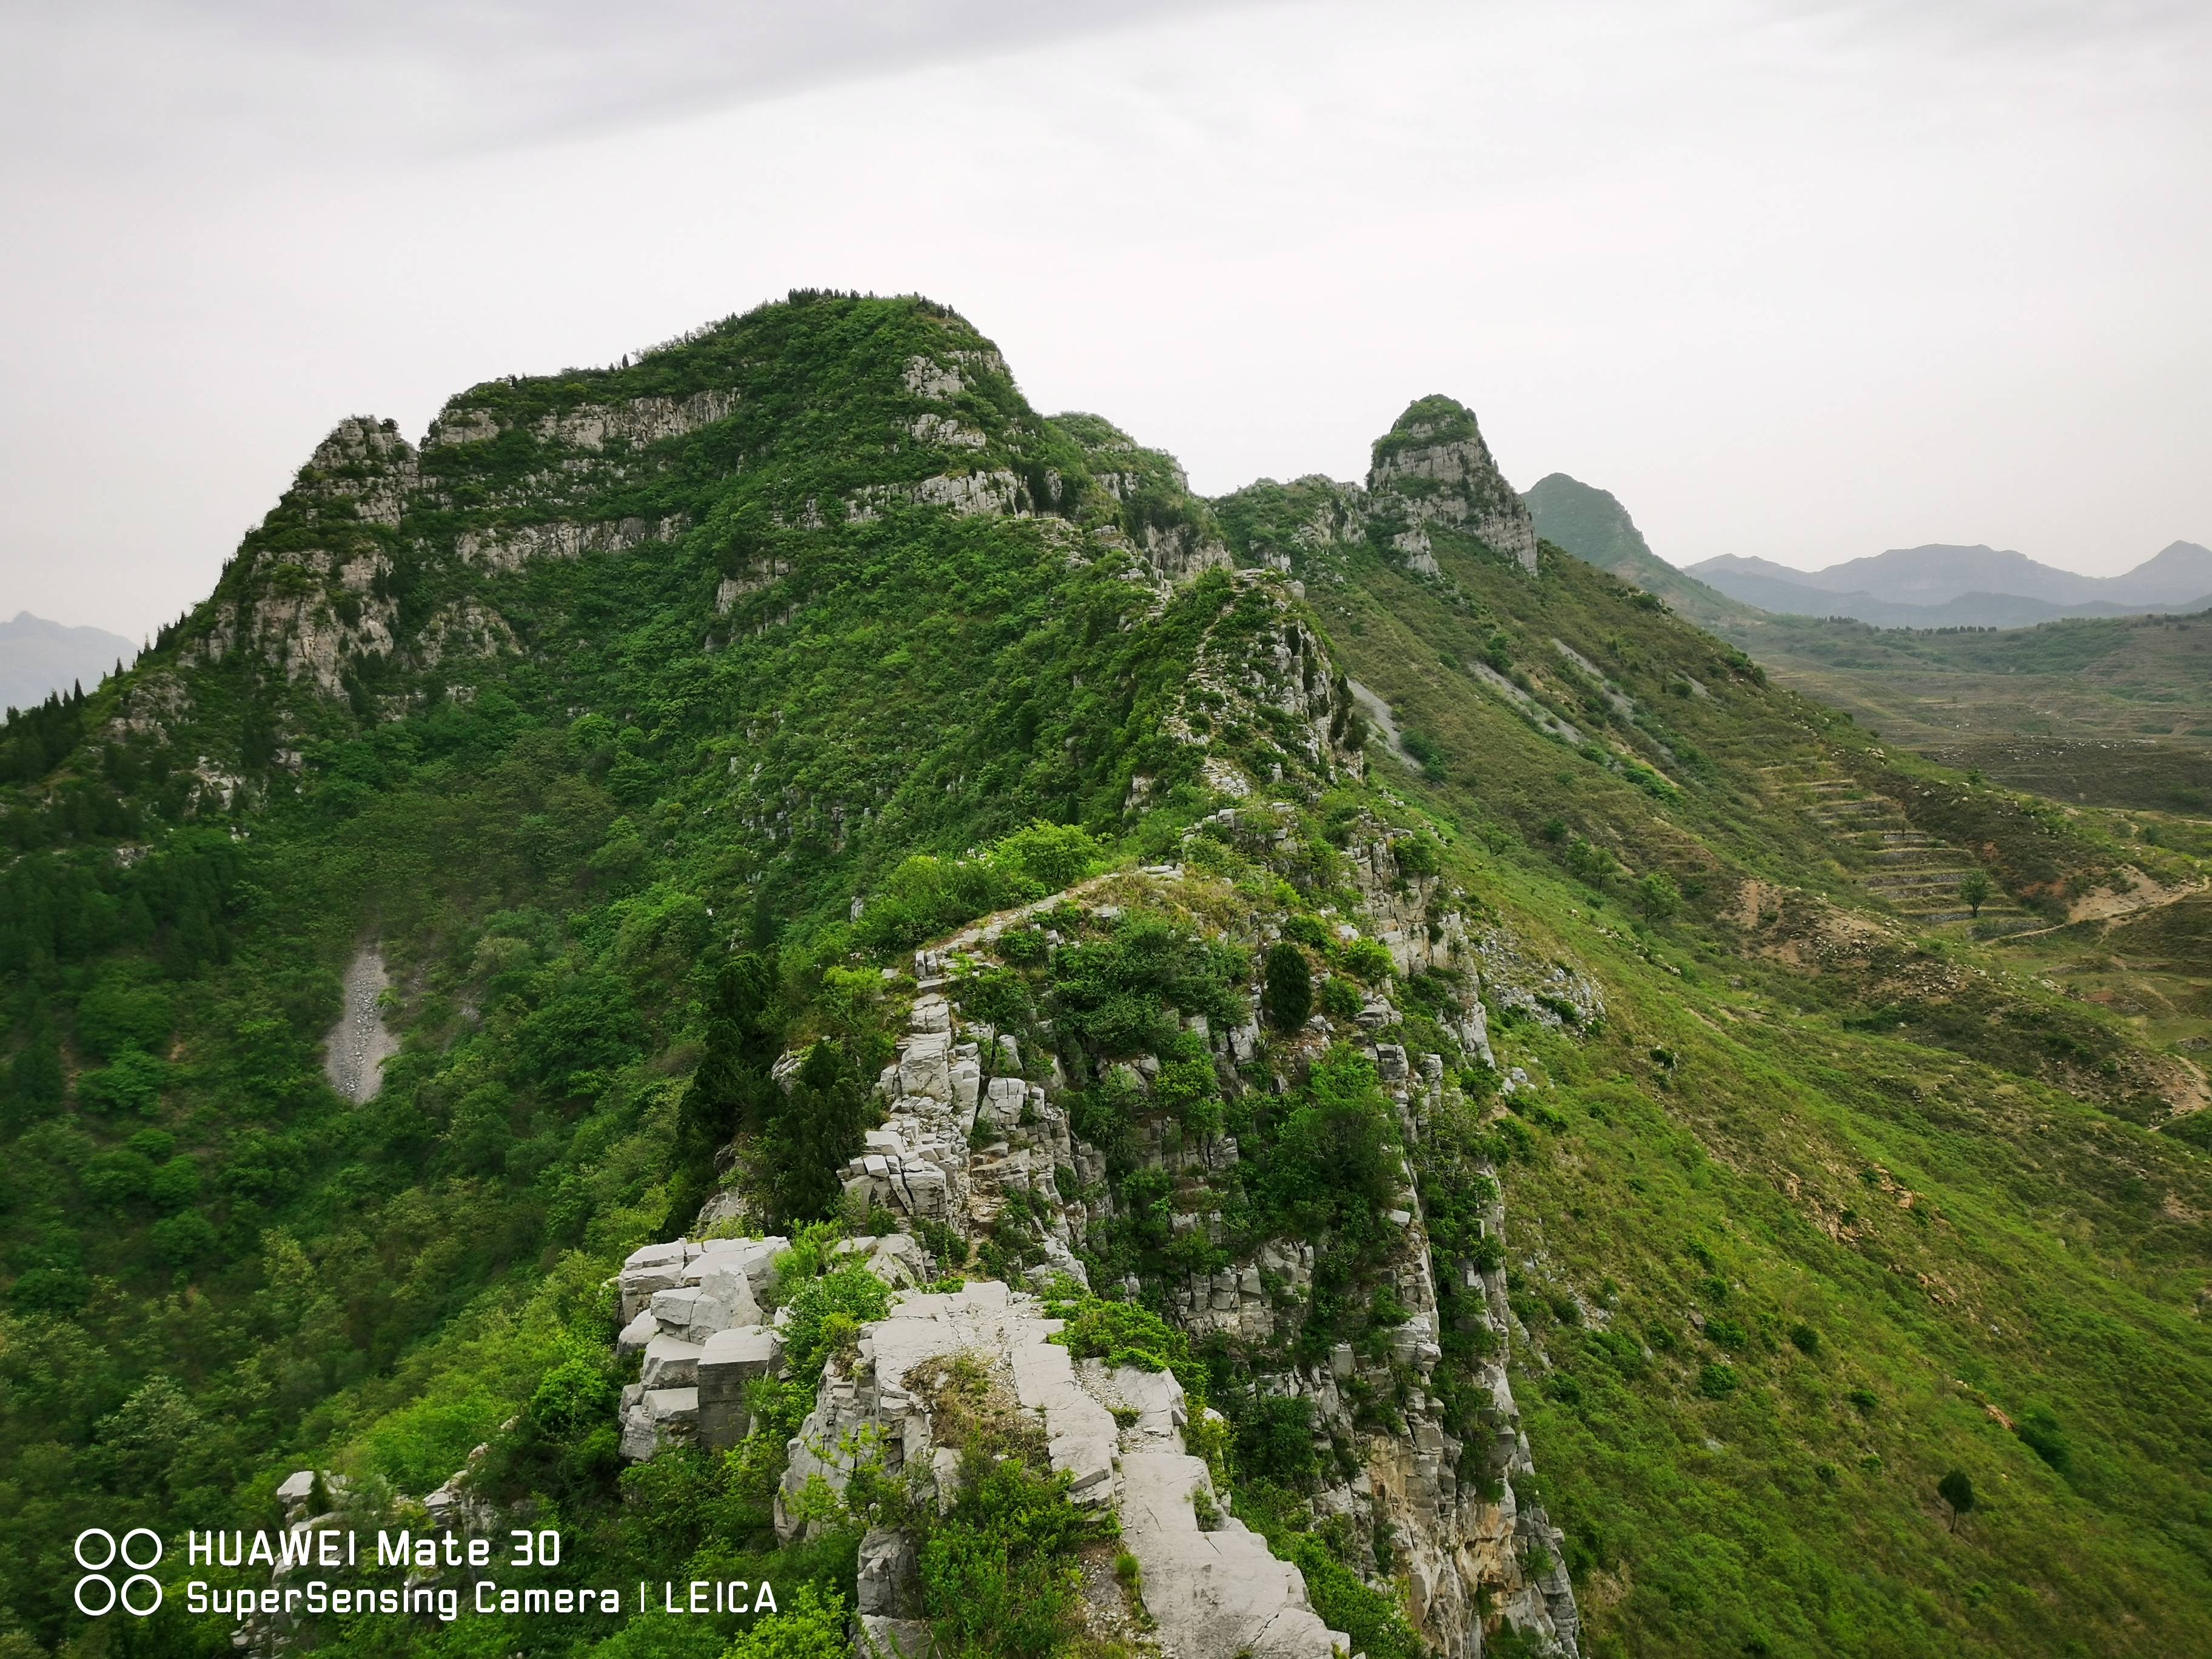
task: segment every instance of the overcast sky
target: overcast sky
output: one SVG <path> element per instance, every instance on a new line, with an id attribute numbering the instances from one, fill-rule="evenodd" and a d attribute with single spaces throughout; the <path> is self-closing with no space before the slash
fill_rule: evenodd
<path id="1" fill-rule="evenodd" d="M 2191 3 L 1635 0 L 1635 3 L 1039 3 L 1037 0 L 12 0 L 0 17 L 1 617 L 19 609 L 137 635 L 190 605 L 337 417 L 374 412 L 417 437 L 445 397 L 482 378 L 599 362 L 803 284 L 932 295 L 994 337 L 1041 408 L 1094 410 L 1182 457 L 1201 491 L 1311 471 L 1360 477 L 1368 444 L 1414 396 L 1443 391 L 1468 402 L 1516 485 L 1561 470 L 1620 495 L 1664 557 L 1758 555 L 1806 568 L 1923 541 L 1987 542 L 2097 575 L 2126 569 L 2177 538 L 2212 543 L 2212 7 Z"/>

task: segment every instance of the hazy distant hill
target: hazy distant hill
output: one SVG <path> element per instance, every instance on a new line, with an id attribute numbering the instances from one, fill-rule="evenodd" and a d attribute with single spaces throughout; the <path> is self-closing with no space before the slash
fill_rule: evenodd
<path id="1" fill-rule="evenodd" d="M 2212 550 L 2179 540 L 2121 577 L 2098 579 L 2054 568 L 2014 551 L 1939 544 L 1892 550 L 1811 572 L 1796 570 L 1764 559 L 1722 555 L 1690 568 L 1690 573 L 1735 599 L 1779 614 L 1846 616 L 1881 626 L 1929 628 L 1961 626 L 2020 627 L 2064 617 L 2118 616 L 2151 610 L 2195 611 L 2212 602 Z"/>
<path id="2" fill-rule="evenodd" d="M 81 680 L 88 689 L 119 661 L 127 665 L 137 654 L 137 647 L 123 637 L 91 627 L 69 627 L 33 616 L 27 611 L 19 612 L 12 621 L 0 622 L 0 707 L 28 708 L 43 701 L 52 691 L 66 690 Z"/>
<path id="3" fill-rule="evenodd" d="M 1624 506 L 1611 494 L 1558 472 L 1545 477 L 1523 495 L 1539 535 L 1577 556 L 1666 599 L 1685 616 L 1705 624 L 1746 615 L 1746 605 L 1655 556 Z"/>

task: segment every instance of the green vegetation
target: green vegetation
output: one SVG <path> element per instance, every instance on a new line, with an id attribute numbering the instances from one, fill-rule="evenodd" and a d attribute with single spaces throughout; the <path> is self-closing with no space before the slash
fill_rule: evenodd
<path id="1" fill-rule="evenodd" d="M 1996 781 L 2070 804 L 2203 815 L 2212 804 L 2205 786 L 2212 720 L 2212 617 L 2163 616 L 2065 620 L 2020 629 L 1887 629 L 1844 620 L 1749 615 L 1717 622 L 1719 631 L 1771 669 L 1783 682 L 1846 713 L 1894 744 L 1922 750 L 1953 767 L 1978 769 Z"/>
<path id="2" fill-rule="evenodd" d="M 1267 955 L 1262 1008 L 1270 1025 L 1279 1031 L 1294 1031 L 1304 1026 L 1313 1008 L 1312 975 L 1304 954 L 1293 944 L 1285 942 L 1272 947 Z"/>
<path id="3" fill-rule="evenodd" d="M 937 968 L 1060 1095 L 1105 1175 L 1085 1191 L 1095 1285 L 1137 1279 L 1138 1300 L 1077 1303 L 1066 1334 L 1078 1353 L 1170 1367 L 1221 1416 L 1192 1423 L 1229 1508 L 1304 1571 L 1316 1608 L 1376 1659 L 1416 1653 L 1395 1562 L 1314 1509 L 1360 1455 L 1261 1377 L 1348 1348 L 1390 1382 L 1346 1394 L 1363 1435 L 1401 1428 L 1417 1376 L 1390 1357 L 1407 1318 L 1388 1266 L 1417 1213 L 1439 1269 L 1435 1392 L 1471 1490 L 1502 1479 L 1474 1368 L 1503 1339 L 1464 1304 L 1471 1273 L 1505 1276 L 1516 1395 L 1576 1585 L 1590 1654 L 2207 1652 L 2212 1351 L 2201 1316 L 2212 1183 L 2180 1063 L 2208 1030 L 2202 898 L 2068 921 L 2087 895 L 2192 879 L 2207 855 L 2184 803 L 2067 812 L 1998 764 L 1917 757 L 1823 706 L 1612 574 L 1547 547 L 1536 578 L 1437 527 L 1436 577 L 1384 558 L 1325 480 L 1194 501 L 1171 463 L 1091 417 L 1039 418 L 966 324 L 927 303 L 803 294 L 609 370 L 487 384 L 463 395 L 397 527 L 356 510 L 375 458 L 310 469 L 191 615 L 126 676 L 0 727 L 0 1650 L 85 1649 L 59 1565 L 82 1526 L 276 1525 L 275 1481 L 307 1463 L 418 1495 L 468 1463 L 495 1502 L 532 1501 L 574 1541 L 568 1583 L 774 1577 L 784 1611 L 762 1621 L 635 1616 L 599 1632 L 526 1615 L 417 1634 L 410 1651 L 802 1656 L 842 1651 L 860 1527 L 896 1512 L 924 1535 L 924 1592 L 946 1651 L 1064 1653 L 1075 1640 L 1074 1564 L 1113 1553 L 986 1387 L 948 1371 L 933 1403 L 969 1455 L 951 1509 L 912 1516 L 863 1480 L 811 1540 L 778 1549 L 769 1506 L 809 1382 L 884 1304 L 880 1285 L 836 1254 L 836 1168 L 856 1148 L 924 946 L 990 913 L 1034 903 L 985 968 L 956 951 Z M 720 1190 L 799 1231 L 778 1284 L 796 1380 L 761 1390 L 743 1446 L 618 1467 L 611 1272 Z M 1998 950 L 1868 902 L 1865 866 L 1775 781 L 1786 771 L 1846 805 L 1880 796 L 2050 927 Z M 1922 666 L 2120 698 L 2072 629 L 2123 641 L 2114 676 L 2176 677 L 2204 629 L 2087 623 L 2016 641 L 1879 641 Z M 1194 1343 L 1170 1321 L 1170 1287 L 1249 1260 L 1270 1240 L 1312 1248 L 1310 1293 L 1267 1344 Z M 347 963 L 374 939 L 402 1047 L 365 1104 L 337 1096 L 319 1066 Z M 1361 879 L 1405 907 L 1401 945 L 1449 910 L 1484 953 L 1408 976 L 1358 921 Z M 694 431 L 591 449 L 558 435 L 580 410 L 734 393 Z M 1412 1135 L 1350 1022 L 1364 1018 L 1462 1085 Z M 1218 538 L 1245 561 L 1287 560 L 1308 597 L 1217 570 L 1164 589 L 1134 549 Z M 1314 732 L 1211 691 L 1249 667 L 1328 702 Z M 556 526 L 640 524 L 656 535 L 570 557 L 487 556 Z M 1044 1259 L 1039 1216 L 1010 1205 L 974 1270 L 1014 1276 Z M 343 641 L 323 682 L 260 619 L 307 615 Z M 1393 708 L 1416 764 L 1365 741 L 1348 677 Z M 1214 1048 L 1258 1000 L 1269 1030 L 1242 1071 Z M 379 1652 L 390 1638 L 338 1623 L 304 1632 L 307 1650 Z M 1486 1002 L 1495 1070 L 1456 1021 L 1474 969 Z M 1028 518 L 927 505 L 955 486 L 998 491 Z M 1224 819 L 1205 759 L 1261 782 Z M 1340 1039 L 1275 1073 L 1316 1011 Z M 228 1650 L 170 1612 L 148 1642 Z"/>

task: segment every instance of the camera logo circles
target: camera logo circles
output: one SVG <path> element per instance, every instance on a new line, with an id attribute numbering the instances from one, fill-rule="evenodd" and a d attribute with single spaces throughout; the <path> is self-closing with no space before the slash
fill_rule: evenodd
<path id="1" fill-rule="evenodd" d="M 162 1605 L 164 1589 L 149 1571 L 161 1562 L 164 1548 L 161 1539 L 152 1529 L 142 1527 L 127 1531 L 119 1540 L 104 1528 L 89 1528 L 77 1536 L 74 1548 L 76 1563 L 86 1571 L 75 1589 L 75 1606 L 87 1617 L 100 1618 L 119 1607 L 134 1617 L 146 1618 Z M 118 1583 L 111 1569 L 128 1570 Z"/>

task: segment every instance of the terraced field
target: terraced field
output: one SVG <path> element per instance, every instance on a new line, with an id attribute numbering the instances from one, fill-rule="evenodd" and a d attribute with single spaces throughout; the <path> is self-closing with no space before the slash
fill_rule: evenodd
<path id="1" fill-rule="evenodd" d="M 2039 921 L 1996 888 L 1976 907 L 1961 896 L 1962 885 L 1981 867 L 1967 852 L 1931 834 L 1913 828 L 1897 802 L 1866 788 L 1825 761 L 1791 761 L 1759 768 L 1771 794 L 1827 831 L 1835 856 L 1868 896 L 1924 927 L 1969 923 L 1977 938 L 1995 938 L 2035 927 Z"/>

